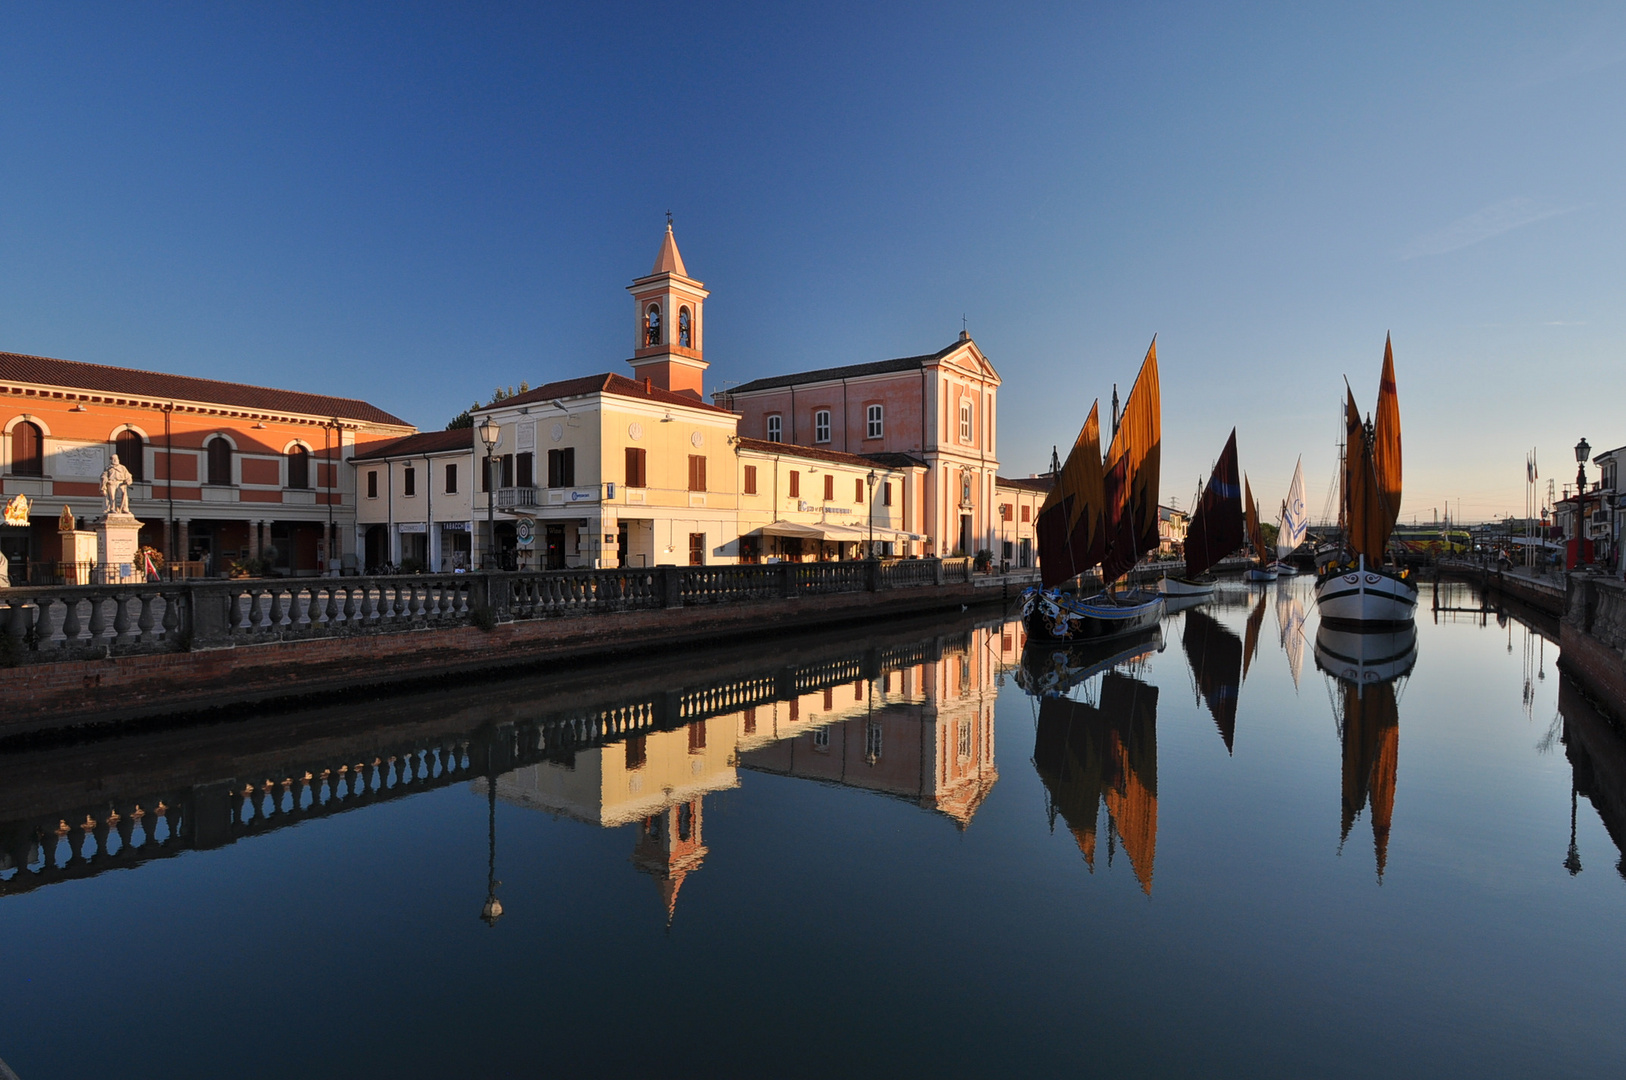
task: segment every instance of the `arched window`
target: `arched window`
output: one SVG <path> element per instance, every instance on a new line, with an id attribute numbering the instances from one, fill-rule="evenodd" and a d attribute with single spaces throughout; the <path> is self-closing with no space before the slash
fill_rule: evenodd
<path id="1" fill-rule="evenodd" d="M 831 414 L 829 410 L 819 410 L 814 413 L 815 443 L 826 443 L 831 441 Z"/>
<path id="2" fill-rule="evenodd" d="M 877 439 L 883 437 L 883 406 L 879 404 L 872 404 L 867 407 L 867 416 L 866 437 L 870 439 Z"/>
<path id="3" fill-rule="evenodd" d="M 782 441 L 782 417 L 778 414 L 771 414 L 766 419 L 766 435 L 767 441 L 777 443 Z"/>
<path id="4" fill-rule="evenodd" d="M 646 310 L 644 325 L 644 346 L 654 346 L 662 343 L 661 313 L 659 305 L 651 303 Z"/>
<path id="5" fill-rule="evenodd" d="M 287 487 L 291 489 L 310 489 L 309 452 L 304 446 L 294 445 L 287 451 Z"/>
<path id="6" fill-rule="evenodd" d="M 692 348 L 692 335 L 691 316 L 689 308 L 685 306 L 680 308 L 678 324 L 679 330 L 679 345 L 684 348 Z"/>
<path id="7" fill-rule="evenodd" d="M 10 473 L 20 476 L 43 476 L 43 437 L 40 427 L 28 421 L 23 421 L 15 425 L 12 431 L 11 464 Z"/>
<path id="8" fill-rule="evenodd" d="M 140 433 L 126 428 L 117 435 L 115 441 L 115 453 L 136 482 L 144 482 L 146 478 L 144 471 L 144 441 Z"/>
<path id="9" fill-rule="evenodd" d="M 233 451 L 230 444 L 224 437 L 216 436 L 210 440 L 206 446 L 207 462 L 207 483 L 213 485 L 230 485 L 232 481 L 232 459 Z"/>

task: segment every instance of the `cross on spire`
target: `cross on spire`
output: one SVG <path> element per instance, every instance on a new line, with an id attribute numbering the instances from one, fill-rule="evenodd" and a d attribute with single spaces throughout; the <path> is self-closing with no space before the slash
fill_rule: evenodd
<path id="1" fill-rule="evenodd" d="M 668 209 L 665 213 L 668 227 L 670 228 L 673 223 L 673 217 L 672 212 Z"/>

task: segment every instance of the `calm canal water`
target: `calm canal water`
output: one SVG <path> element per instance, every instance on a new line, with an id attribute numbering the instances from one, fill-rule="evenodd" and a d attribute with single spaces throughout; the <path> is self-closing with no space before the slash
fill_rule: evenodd
<path id="1" fill-rule="evenodd" d="M 1026 1075 L 1615 1076 L 1625 1055 L 1626 887 L 1617 837 L 1626 839 L 1626 750 L 1557 674 L 1557 647 L 1538 626 L 1468 611 L 1421 617 L 1415 640 L 1353 642 L 1320 634 L 1306 580 L 1250 590 L 1235 583 L 1212 604 L 1169 616 L 1158 639 L 1109 657 L 1031 650 L 1024 668 L 1020 627 L 994 620 L 901 625 L 563 674 L 0 754 L 0 1055 L 26 1080 L 49 1077 Z M 1444 608 L 1478 608 L 1467 587 L 1440 586 Z M 1359 692 L 1317 662 L 1361 679 Z"/>

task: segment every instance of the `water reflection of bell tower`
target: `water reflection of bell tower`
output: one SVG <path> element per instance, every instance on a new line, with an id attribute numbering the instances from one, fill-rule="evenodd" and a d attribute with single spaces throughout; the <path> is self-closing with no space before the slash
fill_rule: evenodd
<path id="1" fill-rule="evenodd" d="M 643 819 L 632 859 L 635 868 L 654 877 L 666 907 L 668 925 L 673 919 L 678 893 L 687 874 L 699 868 L 708 850 L 702 843 L 702 798 L 697 798 L 674 805 Z"/>

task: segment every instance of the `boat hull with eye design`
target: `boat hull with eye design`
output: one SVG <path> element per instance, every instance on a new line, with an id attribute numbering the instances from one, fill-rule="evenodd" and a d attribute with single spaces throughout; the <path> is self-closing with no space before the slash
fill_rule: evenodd
<path id="1" fill-rule="evenodd" d="M 1322 620 L 1339 624 L 1375 627 L 1391 626 L 1398 627 L 1414 621 L 1418 590 L 1410 580 L 1387 568 L 1369 568 L 1362 556 L 1354 568 L 1330 566 L 1323 571 L 1316 585 L 1316 600 Z"/>

